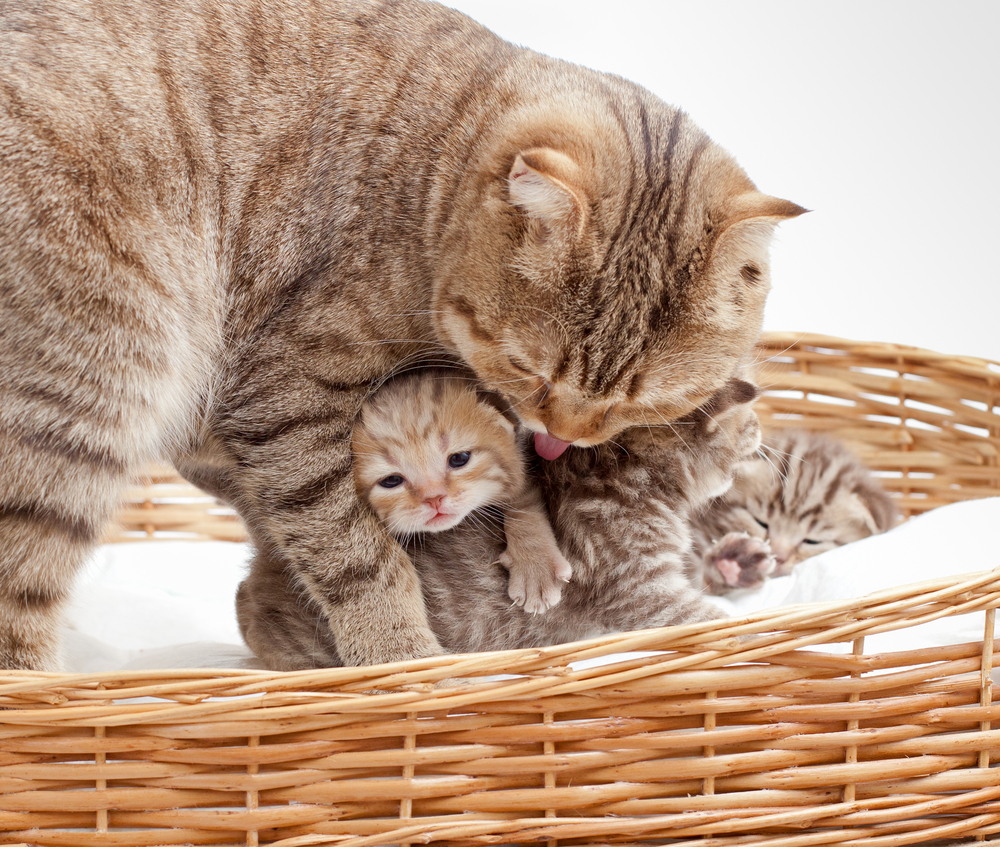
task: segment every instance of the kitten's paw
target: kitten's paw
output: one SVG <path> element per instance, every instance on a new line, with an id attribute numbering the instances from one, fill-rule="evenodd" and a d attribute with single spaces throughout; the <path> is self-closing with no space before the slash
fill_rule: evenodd
<path id="1" fill-rule="evenodd" d="M 751 456 L 757 451 L 761 444 L 762 432 L 758 416 L 751 405 L 740 405 L 728 411 L 719 421 L 719 426 L 714 439 L 721 443 L 731 455 L 734 460 L 739 461 Z"/>
<path id="2" fill-rule="evenodd" d="M 705 410 L 698 410 L 687 419 L 694 425 L 688 439 L 690 450 L 683 458 L 689 475 L 695 482 L 686 493 L 689 501 L 695 508 L 726 493 L 732 485 L 738 465 L 756 453 L 761 443 L 762 432 L 758 417 L 750 403 L 740 402 L 710 414 Z M 738 383 L 752 388 L 748 383 Z"/>
<path id="3" fill-rule="evenodd" d="M 506 552 L 500 556 L 500 563 L 509 570 L 508 594 L 512 600 L 530 614 L 540 614 L 558 603 L 561 599 L 562 588 L 572 577 L 572 569 L 568 562 L 560 555 L 553 556 L 548 562 L 528 566 L 523 562 L 513 561 Z"/>
<path id="4" fill-rule="evenodd" d="M 753 537 L 744 532 L 732 532 L 713 544 L 705 557 L 706 571 L 706 579 L 709 590 L 716 594 L 737 588 L 756 588 L 762 585 L 766 579 L 775 569 L 777 563 L 767 540 Z"/>

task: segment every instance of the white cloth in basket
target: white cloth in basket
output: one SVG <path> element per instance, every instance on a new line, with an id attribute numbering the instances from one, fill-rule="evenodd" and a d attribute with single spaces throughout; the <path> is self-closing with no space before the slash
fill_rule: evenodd
<path id="1" fill-rule="evenodd" d="M 99 672 L 108 670 L 199 667 L 257 667 L 253 657 L 241 642 L 235 616 L 234 595 L 250 559 L 247 545 L 222 542 L 158 541 L 110 545 L 99 549 L 81 580 L 69 612 L 64 637 L 64 667 L 69 672 Z M 884 534 L 825 553 L 799 565 L 791 576 L 774 579 L 758 590 L 738 592 L 716 600 L 722 609 L 735 617 L 782 605 L 847 599 L 909 583 L 1000 567 L 995 536 L 1000 523 L 1000 497 L 962 502 L 939 508 Z M 980 640 L 983 635 L 983 613 L 974 613 L 874 636 L 866 642 L 866 651 L 895 651 Z M 850 650 L 849 644 L 823 649 Z"/>

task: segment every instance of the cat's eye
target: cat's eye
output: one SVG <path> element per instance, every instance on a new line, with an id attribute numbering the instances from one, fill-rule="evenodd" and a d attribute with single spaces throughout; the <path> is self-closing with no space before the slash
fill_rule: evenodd
<path id="1" fill-rule="evenodd" d="M 448 459 L 448 464 L 450 468 L 455 469 L 461 468 L 469 462 L 471 455 L 471 451 L 462 451 L 450 455 Z"/>
<path id="2" fill-rule="evenodd" d="M 401 475 L 393 474 L 379 480 L 378 484 L 382 487 L 388 489 L 396 488 L 405 481 Z"/>
<path id="3" fill-rule="evenodd" d="M 763 528 L 766 530 L 769 528 L 769 524 L 763 521 L 758 518 L 754 518 L 757 523 Z"/>
<path id="4" fill-rule="evenodd" d="M 532 376 L 534 375 L 530 368 L 529 368 L 513 358 L 508 356 L 508 362 L 514 369 L 526 375 Z"/>
<path id="5" fill-rule="evenodd" d="M 804 544 L 815 545 L 821 543 L 821 541 L 820 540 L 808 539 L 804 539 L 803 542 Z"/>

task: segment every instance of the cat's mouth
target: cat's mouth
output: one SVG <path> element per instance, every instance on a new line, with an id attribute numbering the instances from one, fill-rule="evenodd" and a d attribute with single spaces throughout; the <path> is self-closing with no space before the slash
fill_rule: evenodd
<path id="1" fill-rule="evenodd" d="M 537 454 L 542 458 L 546 460 L 553 460 L 559 458 L 570 445 L 568 442 L 563 441 L 545 433 L 540 433 L 536 432 L 534 435 L 534 444 Z"/>
<path id="2" fill-rule="evenodd" d="M 444 531 L 461 522 L 463 515 L 456 514 L 448 512 L 439 512 L 429 518 L 425 519 L 424 524 L 425 528 L 435 531 Z"/>

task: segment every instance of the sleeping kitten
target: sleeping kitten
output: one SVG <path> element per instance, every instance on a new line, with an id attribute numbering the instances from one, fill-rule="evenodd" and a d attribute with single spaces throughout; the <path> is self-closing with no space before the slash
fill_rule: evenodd
<path id="1" fill-rule="evenodd" d="M 404 543 L 417 534 L 447 531 L 486 506 L 502 506 L 506 548 L 498 559 L 509 571 L 509 596 L 528 613 L 541 613 L 559 601 L 563 585 L 573 572 L 558 548 L 537 488 L 530 484 L 513 423 L 498 409 L 496 401 L 476 391 L 475 379 L 450 372 L 432 371 L 401 376 L 389 382 L 365 403 L 352 437 L 355 483 L 360 497 L 368 501 L 393 535 Z"/>
<path id="2" fill-rule="evenodd" d="M 568 451 L 556 461 L 537 461 L 532 476 L 544 496 L 558 543 L 573 569 L 573 579 L 564 587 L 561 602 L 539 616 L 508 602 L 506 569 L 496 563 L 504 546 L 501 518 L 484 513 L 481 520 L 465 521 L 449 531 L 425 535 L 407 547 L 416 565 L 433 632 L 448 650 L 462 652 L 540 646 L 620 631 L 714 620 L 723 615 L 684 574 L 691 547 L 690 513 L 730 484 L 734 467 L 760 446 L 760 427 L 750 404 L 757 389 L 734 379 L 702 408 L 669 426 L 636 427 L 621 434 L 614 441 L 588 450 Z M 263 659 L 268 666 L 286 670 L 344 663 L 337 644 L 321 623 L 321 612 L 280 567 L 256 568 L 239 587 L 240 620 L 266 620 L 272 631 Z"/>
<path id="3" fill-rule="evenodd" d="M 0 3 L 0 582 L 0 667 L 50 669 L 58 665 L 56 626 L 74 577 L 130 481 L 150 458 L 166 454 L 190 481 L 232 502 L 249 528 L 256 550 L 255 569 L 283 572 L 320 612 L 320 622 L 348 664 L 366 664 L 439 654 L 411 559 L 353 487 L 351 429 L 364 400 L 388 375 L 446 354 L 469 365 L 486 387 L 505 396 L 545 457 L 606 443 L 628 427 L 683 417 L 723 386 L 759 334 L 768 284 L 768 244 L 777 222 L 802 213 L 800 206 L 762 194 L 739 166 L 683 113 L 632 83 L 512 46 L 454 10 L 419 0 L 64 0 Z M 244 620 L 247 641 L 267 655 L 271 620 Z"/>
<path id="4" fill-rule="evenodd" d="M 797 563 L 824 551 L 888 530 L 897 522 L 898 514 L 892 500 L 862 464 L 846 447 L 827 435 L 802 430 L 784 429 L 768 433 L 758 454 L 739 465 L 732 488 L 693 516 L 694 544 L 691 575 L 713 593 L 719 594 L 732 589 L 758 587 L 767 577 L 787 575 Z"/>

